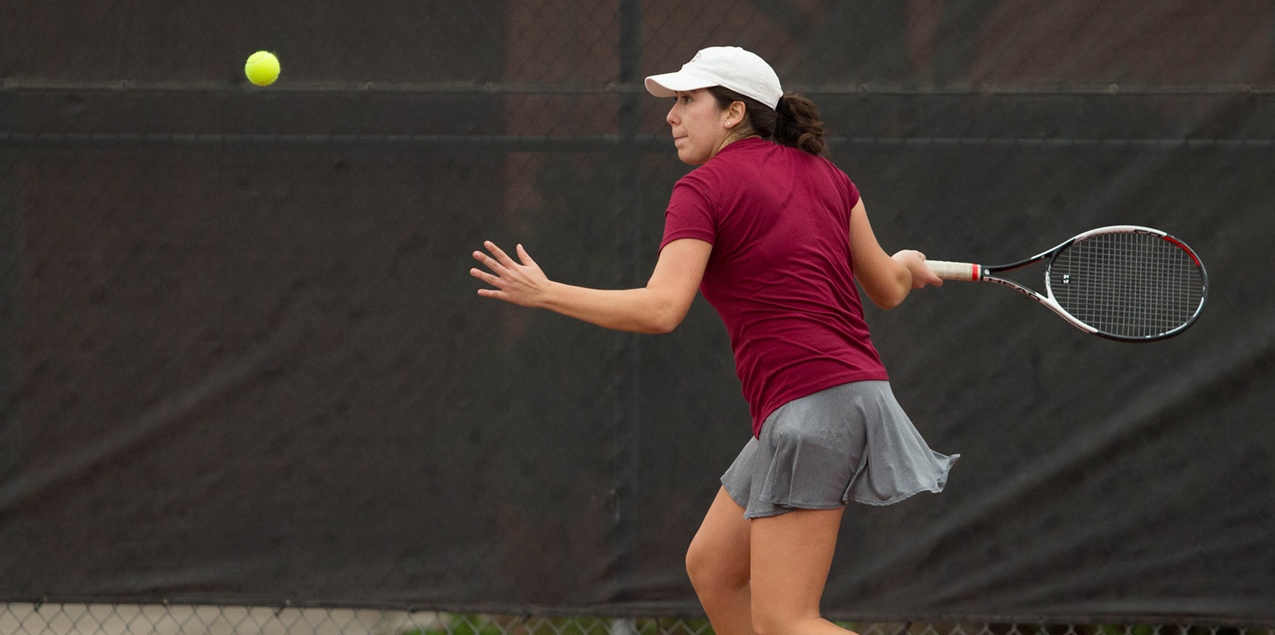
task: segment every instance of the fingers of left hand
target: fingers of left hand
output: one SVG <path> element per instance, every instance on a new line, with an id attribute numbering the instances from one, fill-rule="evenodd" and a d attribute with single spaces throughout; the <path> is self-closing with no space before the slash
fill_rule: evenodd
<path id="1" fill-rule="evenodd" d="M 472 276 L 481 280 L 486 283 L 495 287 L 500 287 L 501 279 L 497 276 L 480 270 L 476 268 L 472 268 L 470 272 Z"/>
<path id="2" fill-rule="evenodd" d="M 507 266 L 513 264 L 513 260 L 509 257 L 507 253 L 505 252 L 492 242 L 488 241 L 484 245 L 492 254 L 499 263 Z"/>
<path id="3" fill-rule="evenodd" d="M 475 251 L 473 255 L 474 258 L 500 276 L 506 272 L 506 267 L 495 259 L 488 255 L 478 251 Z"/>

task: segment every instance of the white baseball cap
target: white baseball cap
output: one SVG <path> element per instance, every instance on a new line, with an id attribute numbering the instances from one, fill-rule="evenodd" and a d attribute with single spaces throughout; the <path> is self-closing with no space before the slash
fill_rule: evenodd
<path id="1" fill-rule="evenodd" d="M 672 97 L 679 91 L 688 91 L 716 86 L 720 86 L 756 100 L 775 109 L 783 93 L 779 78 L 771 67 L 758 55 L 738 47 L 709 47 L 701 50 L 677 72 L 650 76 L 645 79 L 645 86 L 649 93 L 658 97 Z"/>

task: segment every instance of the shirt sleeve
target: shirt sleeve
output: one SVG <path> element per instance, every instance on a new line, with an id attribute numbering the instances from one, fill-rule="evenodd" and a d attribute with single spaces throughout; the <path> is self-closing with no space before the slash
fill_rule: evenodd
<path id="1" fill-rule="evenodd" d="M 715 244 L 716 226 L 713 206 L 696 185 L 683 178 L 674 187 L 666 213 L 664 234 L 660 250 L 673 241 L 685 238 L 692 238 Z"/>
<path id="2" fill-rule="evenodd" d="M 860 193 L 853 181 L 847 173 L 825 158 L 825 163 L 836 177 L 837 184 L 842 187 L 845 195 L 847 205 L 846 207 L 847 213 L 859 203 L 860 199 Z"/>
<path id="3" fill-rule="evenodd" d="M 848 203 L 848 209 L 853 209 L 857 205 L 860 200 L 860 193 L 853 181 L 847 175 L 848 191 L 847 201 Z"/>

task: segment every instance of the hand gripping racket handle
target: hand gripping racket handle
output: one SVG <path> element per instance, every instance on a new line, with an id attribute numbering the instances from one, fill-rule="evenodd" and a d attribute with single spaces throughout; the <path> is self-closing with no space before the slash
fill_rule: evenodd
<path id="1" fill-rule="evenodd" d="M 936 260 L 926 260 L 925 264 L 940 278 L 946 280 L 969 281 L 978 281 L 981 277 L 981 268 L 978 264 L 953 262 Z"/>

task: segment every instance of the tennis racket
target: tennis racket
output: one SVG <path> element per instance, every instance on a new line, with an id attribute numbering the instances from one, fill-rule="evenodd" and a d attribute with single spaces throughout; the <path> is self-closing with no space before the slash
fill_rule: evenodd
<path id="1" fill-rule="evenodd" d="M 1147 342 L 1171 337 L 1188 328 L 1199 316 L 1207 297 L 1207 274 L 1199 257 L 1182 241 L 1160 230 L 1137 226 L 1108 226 L 1084 232 L 1043 253 L 1015 263 L 997 266 L 930 260 L 925 262 L 937 276 L 945 280 L 992 282 L 1008 286 L 1046 306 L 1079 329 L 1109 339 L 1132 342 Z M 1048 259 L 1044 295 L 1019 283 L 993 275 L 1021 268 Z"/>

